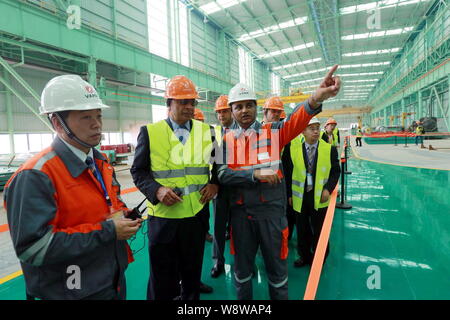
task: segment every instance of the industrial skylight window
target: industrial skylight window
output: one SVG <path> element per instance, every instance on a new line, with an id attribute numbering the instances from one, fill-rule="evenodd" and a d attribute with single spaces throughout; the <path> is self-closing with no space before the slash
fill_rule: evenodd
<path id="1" fill-rule="evenodd" d="M 216 0 L 214 1 L 204 5 L 200 6 L 200 9 L 206 13 L 207 14 L 211 14 L 222 10 L 226 8 L 234 6 L 246 1 L 247 0 Z"/>
<path id="2" fill-rule="evenodd" d="M 346 56 L 352 56 L 371 55 L 377 55 L 381 54 L 394 53 L 400 51 L 400 48 L 392 48 L 390 49 L 385 49 L 368 51 L 356 52 L 347 53 L 343 54 L 344 58 Z"/>
<path id="3" fill-rule="evenodd" d="M 308 17 L 304 16 L 306 17 L 301 17 L 294 19 L 289 20 L 281 23 L 264 28 L 253 31 L 247 34 L 242 35 L 238 40 L 241 41 L 245 41 L 276 32 L 281 30 L 287 28 L 300 25 L 306 23 L 308 19 Z"/>
<path id="4" fill-rule="evenodd" d="M 312 47 L 314 46 L 314 42 L 310 42 L 305 44 L 304 44 L 289 48 L 287 48 L 280 50 L 267 53 L 269 54 L 264 54 L 259 56 L 260 59 L 263 59 L 279 55 L 295 51 L 301 50 Z"/>
<path id="5" fill-rule="evenodd" d="M 383 9 L 388 8 L 392 8 L 396 6 L 401 6 L 419 3 L 420 2 L 426 2 L 430 0 L 384 0 L 382 1 L 377 1 L 369 3 L 351 6 L 341 8 L 339 11 L 341 15 L 376 9 L 376 8 Z"/>
<path id="6" fill-rule="evenodd" d="M 281 69 L 288 68 L 301 65 L 304 65 L 320 61 L 323 59 L 321 58 L 315 58 L 313 59 L 305 60 L 300 62 L 284 65 L 272 68 L 274 69 L 272 70 L 277 70 Z"/>
<path id="7" fill-rule="evenodd" d="M 379 31 L 375 32 L 371 32 L 359 34 L 355 34 L 343 36 L 340 38 L 343 40 L 354 40 L 371 38 L 378 37 L 388 36 L 401 34 L 410 32 L 414 28 L 412 27 L 403 27 L 405 28 L 392 29 Z"/>

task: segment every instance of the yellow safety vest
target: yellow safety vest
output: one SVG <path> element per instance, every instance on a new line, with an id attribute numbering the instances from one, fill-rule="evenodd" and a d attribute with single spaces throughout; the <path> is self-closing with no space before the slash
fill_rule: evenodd
<path id="1" fill-rule="evenodd" d="M 304 140 L 303 143 L 298 137 L 291 141 L 291 158 L 293 163 L 292 186 L 292 191 L 293 207 L 296 212 L 301 212 L 302 205 L 305 185 L 307 174 L 307 170 L 304 162 L 303 151 Z M 331 169 L 331 163 L 330 159 L 331 155 L 331 145 L 320 139 L 319 138 L 318 149 L 318 155 L 315 180 L 313 189 L 314 195 L 314 206 L 315 210 L 329 206 L 329 200 L 323 204 L 320 201 L 323 189 L 328 180 Z"/>
<path id="2" fill-rule="evenodd" d="M 423 133 L 423 127 L 422 126 L 418 126 L 416 129 L 416 135 L 422 135 Z"/>
<path id="3" fill-rule="evenodd" d="M 362 137 L 363 135 L 361 129 L 357 129 L 357 134 L 355 134 L 359 137 Z"/>
<path id="4" fill-rule="evenodd" d="M 333 146 L 337 146 L 338 144 L 338 130 L 339 129 L 335 128 L 332 133 L 333 139 L 333 140 L 330 144 Z M 321 140 L 322 138 L 322 137 L 325 133 L 328 137 L 328 135 L 325 131 L 321 131 L 320 138 Z"/>
<path id="5" fill-rule="evenodd" d="M 184 145 L 180 142 L 166 121 L 162 120 L 154 124 L 148 124 L 147 127 L 149 135 L 150 145 L 151 170 L 156 181 L 165 187 L 181 189 L 183 201 L 175 204 L 171 206 L 167 206 L 162 203 L 153 205 L 148 201 L 149 213 L 159 217 L 178 219 L 195 216 L 205 205 L 199 202 L 201 196 L 199 192 L 209 181 L 209 171 L 210 173 L 209 161 L 212 149 L 211 132 L 209 125 L 192 119 L 192 129 L 188 138 Z"/>
<path id="6" fill-rule="evenodd" d="M 223 137 L 222 136 L 222 128 L 219 124 L 218 126 L 215 126 L 215 130 L 216 140 L 218 143 L 220 147 L 222 140 Z"/>

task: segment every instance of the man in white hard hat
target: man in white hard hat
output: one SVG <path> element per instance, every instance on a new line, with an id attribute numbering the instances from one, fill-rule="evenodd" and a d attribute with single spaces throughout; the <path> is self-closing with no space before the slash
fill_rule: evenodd
<path id="1" fill-rule="evenodd" d="M 340 169 L 338 157 L 337 147 L 330 144 L 321 139 L 320 122 L 315 116 L 310 121 L 307 127 L 303 132 L 303 137 L 298 137 L 291 141 L 290 156 L 287 160 L 283 158 L 283 163 L 285 171 L 285 175 L 292 178 L 291 188 L 288 192 L 289 201 L 292 205 L 296 215 L 297 237 L 297 250 L 299 257 L 294 263 L 294 267 L 302 267 L 308 264 L 312 264 L 314 255 L 330 200 L 330 195 L 335 188 L 340 176 Z M 329 250 L 327 245 L 325 260 L 328 255 Z"/>
<path id="2" fill-rule="evenodd" d="M 43 299 L 96 299 L 107 300 L 124 299 L 126 292 L 124 272 L 132 258 L 131 252 L 126 240 L 136 233 L 142 220 L 138 219 L 134 220 L 123 218 L 129 211 L 120 198 L 120 186 L 115 177 L 114 170 L 105 157 L 93 147 L 101 142 L 102 124 L 102 109 L 109 108 L 102 103 L 95 89 L 88 83 L 76 75 L 62 75 L 54 78 L 48 82 L 42 93 L 40 112 L 48 116 L 57 134 L 51 146 L 43 150 L 24 164 L 11 178 L 5 187 L 4 198 L 13 245 L 21 264 L 25 279 L 28 297 Z"/>
<path id="3" fill-rule="evenodd" d="M 253 295 L 251 282 L 256 253 L 259 247 L 262 253 L 269 284 L 270 299 L 288 299 L 287 246 L 288 228 L 286 218 L 286 188 L 280 158 L 280 153 L 283 147 L 303 131 L 312 117 L 321 111 L 322 102 L 338 94 L 340 87 L 340 78 L 332 76 L 337 68 L 337 64 L 328 73 L 318 89 L 310 97 L 307 101 L 300 103 L 284 121 L 262 124 L 256 121 L 256 95 L 248 85 L 238 84 L 230 90 L 228 103 L 231 107 L 235 123 L 231 130 L 225 135 L 223 145 L 226 163 L 219 167 L 218 174 L 220 183 L 230 187 L 230 210 L 232 230 L 231 235 L 231 249 L 235 255 L 234 276 L 238 299 L 252 299 Z"/>

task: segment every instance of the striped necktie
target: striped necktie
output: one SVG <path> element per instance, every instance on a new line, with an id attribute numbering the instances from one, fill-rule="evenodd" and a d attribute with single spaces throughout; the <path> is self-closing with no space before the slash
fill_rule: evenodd
<path id="1" fill-rule="evenodd" d="M 313 164 L 315 153 L 314 155 L 315 147 L 313 146 L 309 146 L 307 147 L 308 161 L 308 173 L 312 175 L 313 169 Z M 308 183 L 307 186 L 306 191 L 309 192 L 313 189 L 313 185 Z"/>

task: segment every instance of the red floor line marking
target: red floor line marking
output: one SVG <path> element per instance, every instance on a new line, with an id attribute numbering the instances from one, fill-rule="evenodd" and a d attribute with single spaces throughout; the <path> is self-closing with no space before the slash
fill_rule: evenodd
<path id="1" fill-rule="evenodd" d="M 121 195 L 122 195 L 138 191 L 138 188 L 137 187 L 133 187 L 131 188 L 125 189 L 121 191 Z"/>

